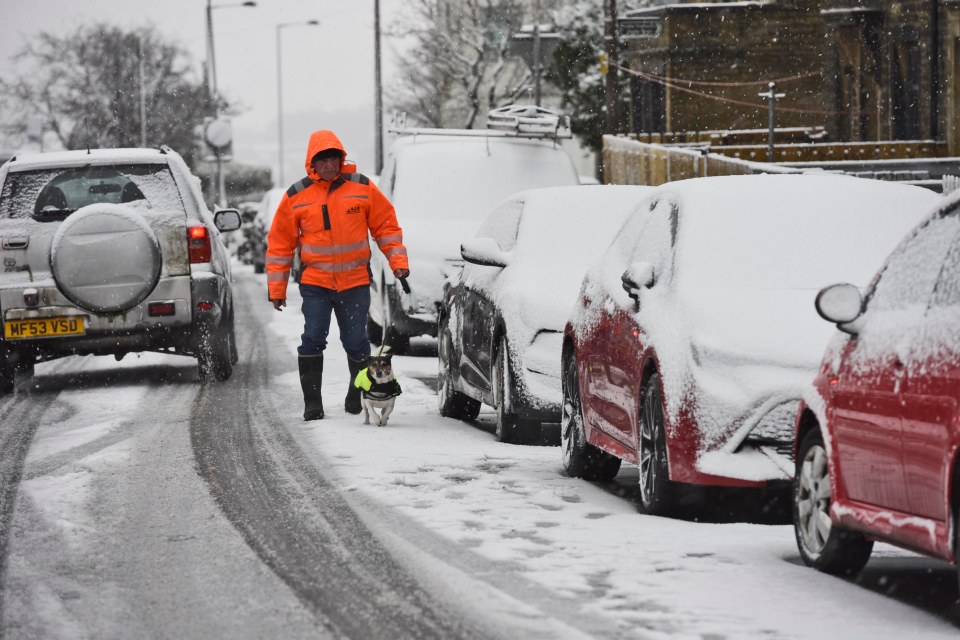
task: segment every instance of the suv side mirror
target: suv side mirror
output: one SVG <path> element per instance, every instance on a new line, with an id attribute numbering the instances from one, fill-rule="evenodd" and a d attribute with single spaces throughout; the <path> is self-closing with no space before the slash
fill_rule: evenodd
<path id="1" fill-rule="evenodd" d="M 461 255 L 466 262 L 482 266 L 505 267 L 509 263 L 508 255 L 501 249 L 499 244 L 494 239 L 487 237 L 477 237 L 461 243 Z"/>
<path id="2" fill-rule="evenodd" d="M 639 302 L 640 291 L 644 288 L 651 288 L 655 282 L 654 266 L 650 263 L 645 261 L 638 261 L 629 265 L 621 277 L 622 284 L 623 288 L 632 299 Z"/>
<path id="3" fill-rule="evenodd" d="M 223 209 L 215 213 L 214 218 L 214 223 L 219 231 L 224 232 L 234 231 L 240 228 L 241 224 L 241 216 L 238 210 L 234 209 Z"/>
<path id="4" fill-rule="evenodd" d="M 860 291 L 856 286 L 846 283 L 832 285 L 821 289 L 816 296 L 815 303 L 816 310 L 820 316 L 830 322 L 837 324 L 839 329 L 844 330 L 840 325 L 852 322 L 862 315 L 863 301 Z"/>

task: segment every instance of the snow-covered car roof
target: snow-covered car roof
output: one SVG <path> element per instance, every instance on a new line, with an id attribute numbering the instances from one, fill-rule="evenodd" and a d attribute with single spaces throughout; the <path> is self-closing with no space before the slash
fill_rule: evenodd
<path id="1" fill-rule="evenodd" d="M 481 220 L 499 201 L 521 190 L 544 187 L 578 185 L 579 177 L 568 155 L 560 146 L 551 141 L 517 138 L 442 136 L 425 135 L 404 137 L 396 141 L 391 149 L 397 161 L 393 184 L 386 185 L 402 224 L 405 218 L 448 220 Z"/>
<path id="2" fill-rule="evenodd" d="M 687 272 L 684 277 L 695 278 L 697 287 L 736 282 L 741 286 L 796 288 L 822 287 L 840 275 L 859 285 L 866 285 L 879 264 L 876 247 L 882 244 L 891 248 L 941 197 L 920 187 L 834 175 L 760 175 L 678 181 L 660 188 L 660 194 L 680 207 L 685 229 L 684 247 L 677 257 Z M 728 243 L 738 242 L 744 233 L 753 239 L 740 247 L 737 255 L 729 255 Z M 825 246 L 834 247 L 837 252 L 831 255 L 822 255 Z M 810 249 L 816 249 L 817 260 L 810 260 Z"/>
<path id="3" fill-rule="evenodd" d="M 141 148 L 119 148 L 111 149 L 72 150 L 41 153 L 30 153 L 18 154 L 9 162 L 9 171 L 35 170 L 49 168 L 63 168 L 81 166 L 89 164 L 99 165 L 106 164 L 157 164 L 166 163 L 168 157 L 176 155 L 173 151 Z"/>

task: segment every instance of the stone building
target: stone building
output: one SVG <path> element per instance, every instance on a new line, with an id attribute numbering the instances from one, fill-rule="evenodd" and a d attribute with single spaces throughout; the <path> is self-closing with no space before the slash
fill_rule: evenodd
<path id="1" fill-rule="evenodd" d="M 784 96 L 777 101 L 777 127 L 824 127 L 831 141 L 917 140 L 922 139 L 945 141 L 951 155 L 960 155 L 960 88 L 956 85 L 960 68 L 960 0 L 751 0 L 704 2 L 650 1 L 649 6 L 626 14 L 620 25 L 626 44 L 622 60 L 632 96 L 630 130 L 637 132 L 691 131 L 765 128 L 768 121 L 767 102 L 757 94 L 767 91 L 767 83 L 773 79 Z"/>

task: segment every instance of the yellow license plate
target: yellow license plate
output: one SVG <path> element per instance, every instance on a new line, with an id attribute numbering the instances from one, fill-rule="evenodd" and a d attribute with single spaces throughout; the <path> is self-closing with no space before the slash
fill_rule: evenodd
<path id="1" fill-rule="evenodd" d="M 4 326 L 4 335 L 7 340 L 29 339 L 77 335 L 85 335 L 85 325 L 83 316 L 44 318 L 5 321 Z"/>

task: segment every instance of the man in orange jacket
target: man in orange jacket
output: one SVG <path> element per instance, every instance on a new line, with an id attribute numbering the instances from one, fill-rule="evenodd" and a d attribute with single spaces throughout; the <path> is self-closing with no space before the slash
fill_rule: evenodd
<path id="1" fill-rule="evenodd" d="M 276 310 L 286 306 L 286 289 L 297 246 L 304 269 L 299 280 L 305 326 L 298 352 L 299 371 L 305 406 L 304 420 L 322 419 L 324 415 L 321 393 L 323 358 L 332 312 L 336 315 L 342 344 L 347 354 L 350 374 L 345 405 L 346 413 L 359 414 L 361 410 L 360 390 L 352 384 L 370 350 L 366 332 L 366 322 L 370 301 L 370 247 L 368 230 L 388 260 L 395 276 L 402 279 L 409 275 L 407 253 L 393 206 L 377 187 L 365 176 L 355 172 L 355 165 L 344 165 L 346 153 L 340 141 L 331 131 L 323 130 L 311 134 L 305 161 L 307 176 L 290 187 L 280 202 L 268 234 L 266 264 L 269 298 Z"/>

